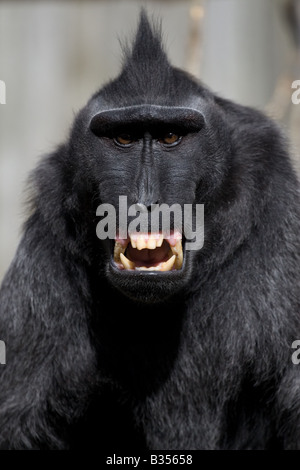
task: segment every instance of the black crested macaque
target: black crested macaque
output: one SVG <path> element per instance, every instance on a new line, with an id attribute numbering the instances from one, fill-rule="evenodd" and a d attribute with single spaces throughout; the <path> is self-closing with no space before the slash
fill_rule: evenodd
<path id="1" fill-rule="evenodd" d="M 0 448 L 9 449 L 191 450 L 197 449 L 300 449 L 300 367 L 292 362 L 292 342 L 300 338 L 300 213 L 299 184 L 288 155 L 287 144 L 276 124 L 260 112 L 219 97 L 186 73 L 170 65 L 162 46 L 160 28 L 150 23 L 143 11 L 132 48 L 127 48 L 123 67 L 118 77 L 101 88 L 77 115 L 69 137 L 54 153 L 43 158 L 30 179 L 30 212 L 17 253 L 4 279 L 0 294 L 0 339 L 6 343 L 6 365 L 0 365 Z M 179 224 L 170 213 L 170 232 L 163 231 L 161 216 L 156 230 L 129 229 L 136 220 L 132 212 L 118 216 L 120 203 L 137 209 L 141 224 L 150 218 L 155 207 L 165 204 L 168 208 L 204 205 L 204 243 L 194 250 L 191 231 L 196 233 L 201 224 L 194 211 L 188 224 Z M 112 214 L 108 217 L 110 206 L 116 211 L 115 226 Z M 103 237 L 105 229 L 115 236 Z"/>

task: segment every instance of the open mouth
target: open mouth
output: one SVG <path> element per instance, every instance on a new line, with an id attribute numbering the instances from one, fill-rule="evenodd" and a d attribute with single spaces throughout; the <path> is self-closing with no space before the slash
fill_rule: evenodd
<path id="1" fill-rule="evenodd" d="M 126 239 L 121 239 L 116 236 L 114 248 L 114 262 L 118 269 L 122 270 L 137 271 L 158 271 L 162 272 L 169 271 L 180 270 L 182 266 L 183 262 L 182 235 L 178 232 L 172 232 L 169 236 L 165 236 L 161 233 L 133 233 Z"/>

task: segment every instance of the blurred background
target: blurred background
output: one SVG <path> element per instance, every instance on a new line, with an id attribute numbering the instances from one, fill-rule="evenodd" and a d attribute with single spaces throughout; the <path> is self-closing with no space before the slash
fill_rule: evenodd
<path id="1" fill-rule="evenodd" d="M 134 35 L 141 6 L 145 6 L 150 15 L 162 20 L 166 48 L 172 63 L 189 71 L 222 96 L 261 109 L 280 122 L 289 138 L 292 157 L 296 168 L 300 173 L 300 105 L 291 104 L 292 82 L 300 79 L 300 0 L 126 0 L 0 1 L 0 79 L 6 83 L 6 104 L 0 103 L 0 282 L 13 256 L 20 238 L 21 228 L 25 216 L 24 203 L 24 190 L 27 177 L 41 155 L 52 151 L 68 134 L 74 115 L 100 86 L 119 72 L 121 53 L 119 41 Z"/>

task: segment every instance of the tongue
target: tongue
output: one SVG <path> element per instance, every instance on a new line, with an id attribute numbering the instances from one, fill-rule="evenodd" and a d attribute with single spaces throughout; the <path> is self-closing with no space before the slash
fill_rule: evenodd
<path id="1" fill-rule="evenodd" d="M 126 251 L 126 256 L 138 266 L 154 266 L 158 264 L 167 260 L 168 258 L 169 247 L 167 242 L 164 242 L 161 247 L 156 247 L 158 248 L 152 250 L 150 249 L 145 249 L 139 250 L 132 247 L 130 243 Z"/>

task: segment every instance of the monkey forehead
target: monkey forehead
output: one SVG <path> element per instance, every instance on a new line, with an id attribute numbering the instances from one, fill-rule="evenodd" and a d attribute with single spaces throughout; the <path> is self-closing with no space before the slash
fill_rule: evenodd
<path id="1" fill-rule="evenodd" d="M 157 125 L 161 124 L 179 127 L 191 131 L 198 131 L 203 127 L 205 119 L 202 113 L 197 109 L 192 107 L 178 106 L 169 106 L 149 104 L 140 104 L 130 106 L 103 110 L 97 113 L 91 118 L 90 125 L 90 129 L 95 132 L 104 131 L 122 125 L 140 125 L 141 123 L 146 126 Z"/>

